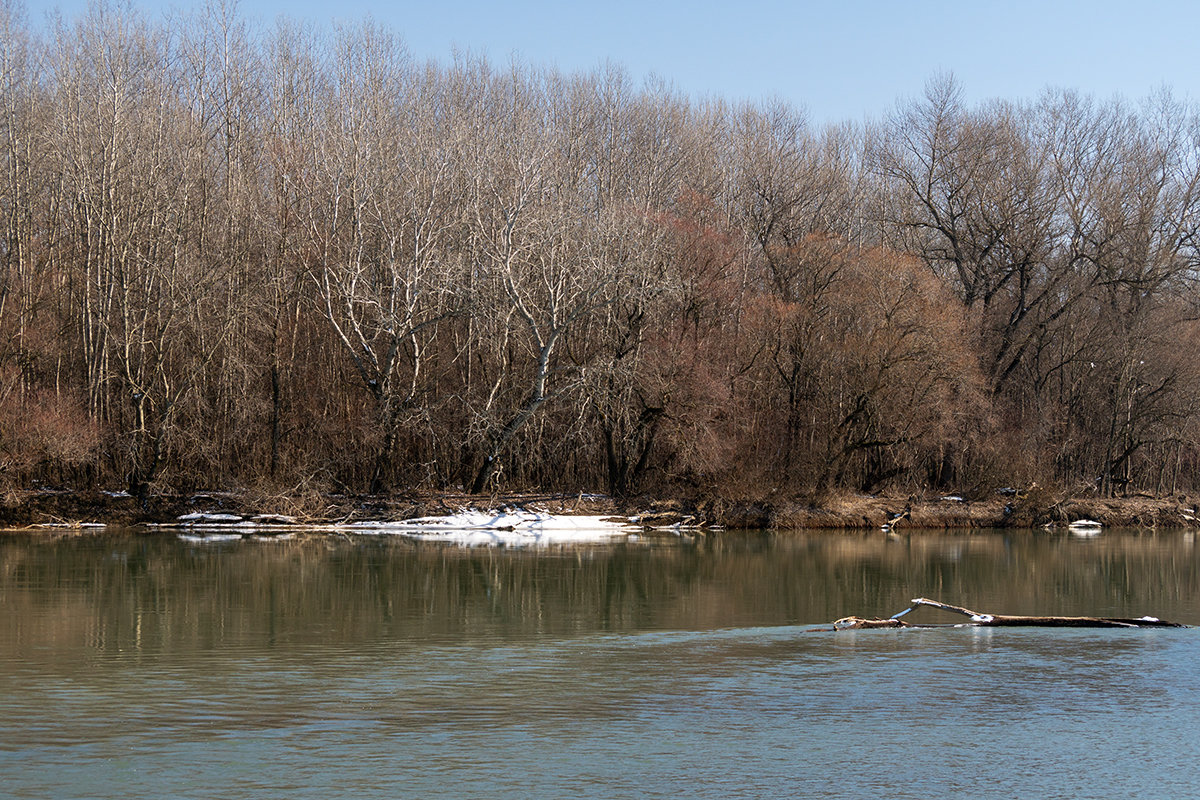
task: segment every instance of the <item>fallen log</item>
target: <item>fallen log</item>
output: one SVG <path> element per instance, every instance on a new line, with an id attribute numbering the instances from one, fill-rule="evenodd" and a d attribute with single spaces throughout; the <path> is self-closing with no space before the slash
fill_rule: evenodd
<path id="1" fill-rule="evenodd" d="M 936 627 L 928 625 L 914 625 L 899 619 L 920 606 L 932 607 L 969 617 L 971 621 L 963 625 L 981 627 L 1004 627 L 1023 626 L 1046 627 L 1127 628 L 1181 628 L 1189 626 L 1148 616 L 1136 618 L 1095 617 L 1083 616 L 1039 616 L 987 614 L 925 598 L 914 598 L 909 607 L 886 619 L 853 617 L 841 618 L 833 623 L 833 630 L 882 629 L 891 628 Z"/>

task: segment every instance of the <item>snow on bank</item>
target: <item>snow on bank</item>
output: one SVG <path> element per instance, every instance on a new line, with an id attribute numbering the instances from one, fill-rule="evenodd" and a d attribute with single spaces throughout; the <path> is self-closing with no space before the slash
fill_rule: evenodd
<path id="1" fill-rule="evenodd" d="M 200 524 L 223 524 L 240 523 L 244 521 L 241 516 L 233 514 L 205 512 L 195 512 L 179 516 L 178 520 L 183 523 Z"/>
<path id="2" fill-rule="evenodd" d="M 230 541 L 244 536 L 232 530 L 246 530 L 246 535 L 255 530 L 303 529 L 318 532 L 367 535 L 397 535 L 416 540 L 441 542 L 471 547 L 485 546 L 530 547 L 621 541 L 630 539 L 642 529 L 628 519 L 599 516 L 565 515 L 526 511 L 487 511 L 466 510 L 450 515 L 424 517 L 398 521 L 364 521 L 349 523 L 314 525 L 289 524 L 283 518 L 262 516 L 247 519 L 233 514 L 195 513 L 181 516 L 177 522 L 192 531 L 179 537 L 188 541 Z"/>
<path id="3" fill-rule="evenodd" d="M 1081 519 L 1069 523 L 1067 527 L 1071 535 L 1080 538 L 1091 538 L 1099 535 L 1103 527 L 1102 523 L 1089 519 Z"/>
<path id="4" fill-rule="evenodd" d="M 501 546 L 516 547 L 608 542 L 627 539 L 639 529 L 627 520 L 602 516 L 556 515 L 542 512 L 516 511 L 490 512 L 470 510 L 450 515 L 417 518 L 395 522 L 359 522 L 337 527 L 342 530 L 364 534 L 399 535 L 418 540 L 447 542 L 464 546 Z"/>

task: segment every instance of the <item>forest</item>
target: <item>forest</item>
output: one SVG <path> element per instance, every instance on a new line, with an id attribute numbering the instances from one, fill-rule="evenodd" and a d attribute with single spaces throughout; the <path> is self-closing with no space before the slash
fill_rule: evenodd
<path id="1" fill-rule="evenodd" d="M 1049 88 L 1035 100 L 968 103 L 953 75 L 937 75 L 869 123 L 817 126 L 787 103 L 689 99 L 664 81 L 636 79 L 616 64 L 577 74 L 458 52 L 437 63 L 413 59 L 397 32 L 370 22 L 320 29 L 285 20 L 259 27 L 222 8 L 161 19 L 102 4 L 75 18 L 35 26 L 17 5 L 0 3 L 0 487 L 122 488 L 136 495 L 195 488 L 341 492 L 550 490 L 761 497 L 890 490 L 977 493 L 1036 482 L 1087 494 L 1200 490 L 1200 271 L 1200 113 L 1165 90 L 1136 102 Z"/>

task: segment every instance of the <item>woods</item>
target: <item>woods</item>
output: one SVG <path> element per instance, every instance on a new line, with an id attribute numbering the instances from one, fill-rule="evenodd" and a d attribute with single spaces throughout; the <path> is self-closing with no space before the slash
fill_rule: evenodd
<path id="1" fill-rule="evenodd" d="M 690 100 L 659 82 L 639 83 L 614 65 L 580 75 L 461 54 L 440 64 L 413 60 L 397 34 L 370 23 L 318 32 L 287 21 L 260 31 L 222 8 L 164 22 L 102 5 L 38 34 L 16 6 L 0 3 L 0 485 L 124 488 L 137 496 L 164 489 L 253 487 L 269 492 L 540 489 L 810 495 L 836 490 L 979 491 L 1034 481 L 1079 492 L 1179 491 L 1200 489 L 1200 320 L 1196 302 L 1200 192 L 1200 114 L 1164 93 L 1136 104 L 1049 90 L 1037 101 L 966 104 L 954 79 L 942 75 L 870 125 L 816 128 L 790 106 Z"/>

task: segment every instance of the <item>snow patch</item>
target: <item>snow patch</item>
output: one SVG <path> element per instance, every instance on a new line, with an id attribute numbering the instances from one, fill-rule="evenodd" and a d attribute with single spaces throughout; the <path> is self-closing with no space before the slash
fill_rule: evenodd
<path id="1" fill-rule="evenodd" d="M 251 519 L 255 524 L 277 525 L 295 525 L 298 521 L 296 517 L 279 514 L 257 514 Z"/>
<path id="2" fill-rule="evenodd" d="M 220 513 L 198 512 L 188 513 L 177 518 L 180 522 L 191 523 L 227 523 L 242 522 L 242 517 L 238 515 Z"/>
<path id="3" fill-rule="evenodd" d="M 300 528 L 317 532 L 366 535 L 394 535 L 420 541 L 440 542 L 468 547 L 535 547 L 637 540 L 636 535 L 643 529 L 628 518 L 591 515 L 569 515 L 511 509 L 482 511 L 472 509 L 442 516 L 430 516 L 397 521 L 362 521 L 347 523 L 300 525 L 294 517 L 262 514 L 245 518 L 230 513 L 195 512 L 179 516 L 175 524 L 188 530 L 177 535 L 181 540 L 198 543 L 209 543 L 242 539 L 279 541 L 292 538 L 292 534 L 264 536 L 266 532 Z"/>
<path id="4" fill-rule="evenodd" d="M 190 528 L 209 530 L 228 530 L 232 529 L 247 530 L 275 530 L 297 526 L 298 522 L 294 517 L 275 514 L 258 514 L 246 519 L 236 514 L 212 512 L 194 512 L 177 517 L 177 523 Z"/>
<path id="5" fill-rule="evenodd" d="M 341 527 L 352 529 L 361 528 L 372 528 L 390 530 L 420 530 L 424 531 L 475 530 L 531 532 L 554 531 L 598 531 L 623 532 L 633 528 L 628 519 L 602 516 L 558 515 L 541 512 L 515 511 L 484 511 L 466 510 L 452 515 L 423 517 L 391 522 L 363 522 L 349 523 Z"/>
<path id="6" fill-rule="evenodd" d="M 1077 537 L 1093 537 L 1099 535 L 1103 526 L 1100 522 L 1088 519 L 1083 519 L 1070 522 L 1067 527 L 1071 534 Z"/>
<path id="7" fill-rule="evenodd" d="M 464 510 L 452 515 L 424 517 L 392 522 L 356 522 L 336 527 L 341 530 L 365 534 L 393 534 L 423 541 L 438 541 L 472 547 L 485 546 L 525 547 L 627 540 L 639 528 L 627 519 L 601 516 L 563 515 L 525 511 L 488 511 Z"/>

